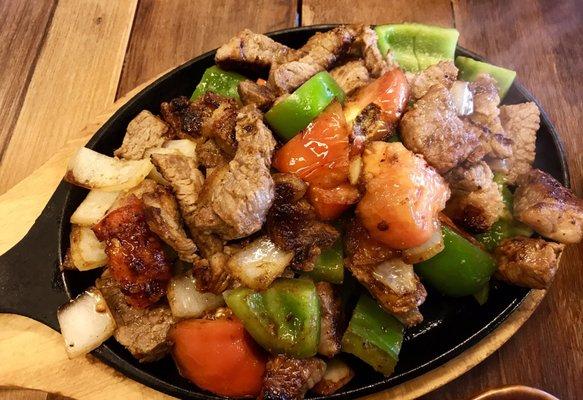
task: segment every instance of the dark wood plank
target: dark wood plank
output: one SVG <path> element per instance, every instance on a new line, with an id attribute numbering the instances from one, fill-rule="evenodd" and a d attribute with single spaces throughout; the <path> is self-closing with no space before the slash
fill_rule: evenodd
<path id="1" fill-rule="evenodd" d="M 0 118 L 0 160 L 7 146 L 24 98 L 37 57 L 41 50 L 43 40 L 55 6 L 55 0 L 37 0 L 33 1 L 0 1 L 0 51 L 0 108 L 2 112 Z"/>
<path id="2" fill-rule="evenodd" d="M 219 46 L 239 31 L 246 28 L 259 32 L 266 32 L 293 26 L 296 19 L 297 5 L 296 0 L 282 1 L 263 0 L 254 2 L 242 2 L 235 0 L 208 1 L 204 0 L 180 0 L 169 2 L 164 2 L 153 0 L 142 0 L 139 4 L 117 95 L 121 96 L 139 84 L 168 69 L 178 65 L 204 52 Z"/>
<path id="3" fill-rule="evenodd" d="M 583 33 L 583 12 L 580 1 L 572 0 L 558 2 L 542 0 L 526 2 L 515 0 L 501 2 L 493 0 L 453 1 L 456 25 L 460 32 L 460 44 L 485 56 L 493 62 L 516 70 L 520 81 L 537 97 L 556 125 L 567 150 L 574 189 L 580 197 L 583 192 L 583 137 L 580 130 L 583 105 L 580 97 L 583 87 L 580 77 L 583 72 L 583 47 L 579 44 Z M 581 270 L 583 245 L 571 246 L 564 254 L 561 269 L 541 306 L 524 326 L 505 346 L 470 372 L 424 398 L 429 399 L 466 399 L 486 389 L 509 384 L 523 384 L 538 387 L 564 399 L 583 398 L 581 378 L 583 371 L 583 336 L 580 331 L 583 324 L 583 303 L 580 297 L 583 290 L 583 274 Z"/>
<path id="4" fill-rule="evenodd" d="M 326 23 L 361 23 L 376 24 L 392 22 L 420 22 L 434 24 L 448 27 L 453 25 L 453 14 L 450 0 L 368 0 L 364 1 L 344 0 L 331 1 L 327 0 L 303 0 L 302 5 L 302 25 L 308 25 Z"/>

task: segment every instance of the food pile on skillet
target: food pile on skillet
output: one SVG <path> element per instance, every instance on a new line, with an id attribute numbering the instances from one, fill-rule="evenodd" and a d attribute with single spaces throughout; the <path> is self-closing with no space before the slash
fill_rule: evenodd
<path id="1" fill-rule="evenodd" d="M 226 397 L 251 396 L 267 399 L 301 399 L 310 390 L 321 395 L 333 394 L 347 384 L 356 373 L 341 353 L 351 353 L 387 376 L 394 372 L 405 329 L 423 321 L 419 307 L 427 297 L 426 284 L 440 294 L 485 303 L 492 280 L 537 289 L 549 287 L 565 244 L 580 242 L 583 234 L 583 203 L 547 173 L 532 168 L 540 116 L 536 103 L 499 105 L 516 74 L 512 71 L 463 57 L 453 58 L 458 36 L 456 30 L 413 24 L 376 26 L 350 25 L 315 34 L 297 50 L 245 29 L 216 51 L 216 65 L 206 70 L 191 97 L 166 98 L 158 110 L 143 110 L 128 124 L 122 144 L 111 157 L 83 148 L 71 160 L 65 180 L 91 190 L 71 218 L 71 241 L 66 266 L 82 271 L 103 268 L 95 286 L 58 310 L 61 328 L 70 357 L 86 354 L 112 336 L 142 363 L 172 355 L 181 374 L 203 389 Z"/>

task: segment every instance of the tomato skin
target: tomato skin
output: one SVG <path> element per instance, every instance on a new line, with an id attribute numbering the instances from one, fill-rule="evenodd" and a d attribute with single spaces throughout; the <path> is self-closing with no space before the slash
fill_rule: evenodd
<path id="1" fill-rule="evenodd" d="M 192 319 L 179 322 L 170 330 L 170 338 L 174 344 L 172 353 L 181 374 L 201 388 L 223 396 L 233 397 L 250 396 L 257 396 L 260 392 L 265 371 L 266 357 L 264 353 L 248 334 L 239 320 L 232 319 L 205 320 L 201 319 Z"/>
<path id="2" fill-rule="evenodd" d="M 326 188 L 332 188 L 346 181 L 348 175 L 349 157 L 349 131 L 343 114 L 341 105 L 335 101 L 322 112 L 314 121 L 277 151 L 273 160 L 273 166 L 281 172 L 292 173 L 297 175 L 310 184 Z"/>
<path id="3" fill-rule="evenodd" d="M 360 194 L 356 187 L 346 183 L 327 189 L 315 186 L 310 186 L 307 193 L 309 202 L 313 205 L 317 215 L 321 220 L 328 221 L 335 220 L 345 211 L 359 200 Z"/>

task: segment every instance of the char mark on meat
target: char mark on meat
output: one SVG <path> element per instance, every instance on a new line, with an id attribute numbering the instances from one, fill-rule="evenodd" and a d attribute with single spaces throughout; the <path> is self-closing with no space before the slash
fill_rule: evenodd
<path id="1" fill-rule="evenodd" d="M 121 148 L 116 149 L 114 153 L 116 157 L 133 160 L 143 159 L 147 150 L 156 147 L 160 147 L 171 135 L 169 126 L 160 119 L 147 110 L 143 110 L 128 124 Z"/>
<path id="2" fill-rule="evenodd" d="M 340 352 L 341 348 L 341 342 L 343 333 L 344 323 L 341 296 L 339 288 L 327 282 L 318 282 L 316 285 L 316 290 L 319 297 L 321 308 L 321 320 L 320 341 L 318 349 L 318 353 L 327 357 L 332 358 Z"/>
<path id="3" fill-rule="evenodd" d="M 106 253 L 108 257 L 108 266 L 113 276 L 120 284 L 121 291 L 127 296 L 127 300 L 132 306 L 144 308 L 155 303 L 165 295 L 168 282 L 171 277 L 171 268 L 170 263 L 164 253 L 161 242 L 158 237 L 153 234 L 148 227 L 142 201 L 133 196 L 125 205 L 112 211 L 101 220 L 93 229 L 98 239 L 106 244 Z"/>
<path id="4" fill-rule="evenodd" d="M 365 86 L 370 80 L 370 76 L 363 59 L 349 61 L 341 66 L 336 67 L 330 71 L 330 74 L 347 95 L 349 95 L 361 87 Z"/>
<path id="5" fill-rule="evenodd" d="M 271 357 L 266 366 L 266 373 L 264 377 L 262 390 L 259 399 L 266 400 L 302 400 L 308 390 L 321 380 L 324 375 L 326 368 L 326 363 L 321 359 L 314 357 L 298 359 L 282 355 Z"/>
<path id="6" fill-rule="evenodd" d="M 170 350 L 172 345 L 168 339 L 168 331 L 175 322 L 169 307 L 164 301 L 147 308 L 136 308 L 127 304 L 126 299 L 117 280 L 107 270 L 96 281 L 96 287 L 101 291 L 116 322 L 115 339 L 129 351 L 139 362 L 151 362 L 163 358 Z"/>
<path id="7" fill-rule="evenodd" d="M 372 78 L 377 78 L 387 72 L 391 68 L 383 57 L 378 47 L 378 39 L 375 31 L 368 25 L 355 25 L 349 27 L 355 32 L 355 39 L 352 46 L 364 60 L 364 65 Z"/>
<path id="8" fill-rule="evenodd" d="M 440 62 L 427 68 L 425 70 L 415 74 L 407 73 L 407 78 L 411 87 L 411 92 L 413 99 L 417 100 L 425 95 L 430 90 L 431 86 L 440 84 L 450 90 L 458 75 L 458 69 L 452 61 L 440 61 Z"/>
<path id="9" fill-rule="evenodd" d="M 575 196 L 571 191 L 564 187 L 550 175 L 536 168 L 518 178 L 518 186 L 514 195 L 514 215 L 516 219 L 526 224 L 543 236 L 567 244 L 580 242 L 583 236 L 583 201 Z"/>
<path id="10" fill-rule="evenodd" d="M 497 277 L 511 284 L 536 289 L 545 289 L 549 287 L 558 268 L 561 254 L 565 246 L 561 244 L 546 241 L 539 238 L 516 237 L 504 240 L 496 249 L 495 252 L 498 268 Z"/>
<path id="11" fill-rule="evenodd" d="M 245 80 L 238 84 L 238 92 L 242 102 L 246 105 L 252 104 L 256 105 L 259 109 L 265 112 L 272 106 L 276 98 L 275 94 L 267 85 L 260 85 L 250 80 Z"/>

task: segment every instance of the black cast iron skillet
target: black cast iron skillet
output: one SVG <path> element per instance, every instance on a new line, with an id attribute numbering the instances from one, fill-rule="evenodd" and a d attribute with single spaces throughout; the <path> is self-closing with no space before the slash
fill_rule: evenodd
<path id="1" fill-rule="evenodd" d="M 59 266 L 68 247 L 70 227 L 69 217 L 88 192 L 62 181 L 32 228 L 22 241 L 0 258 L 0 311 L 28 316 L 58 330 L 56 308 L 92 285 L 99 272 L 60 271 Z M 494 285 L 489 301 L 481 307 L 471 298 L 450 299 L 431 291 L 421 310 L 425 319 L 421 325 L 407 331 L 397 367 L 393 376 L 384 377 L 357 359 L 346 356 L 353 364 L 358 372 L 354 380 L 340 392 L 327 398 L 348 399 L 380 391 L 401 383 L 439 366 L 477 343 L 510 315 L 524 299 L 529 290 L 499 283 Z M 160 103 L 181 95 L 190 96 L 206 68 L 214 64 L 214 50 L 198 57 L 166 74 L 143 90 L 115 113 L 96 133 L 86 146 L 109 156 L 120 145 L 128 123 L 144 108 L 158 114 Z M 170 358 L 151 364 L 140 364 L 113 338 L 92 353 L 99 359 L 128 376 L 148 386 L 177 397 L 191 399 L 214 399 L 218 397 L 201 390 L 180 376 Z M 548 172 L 565 185 L 570 185 L 565 155 L 559 137 L 546 114 L 542 112 L 540 129 L 538 133 L 535 166 Z M 275 39 L 291 47 L 299 47 L 315 32 L 329 30 L 334 24 L 280 30 L 269 35 Z M 503 103 L 510 104 L 536 100 L 520 84 L 514 83 Z M 462 48 L 457 48 L 457 54 L 482 59 Z"/>

